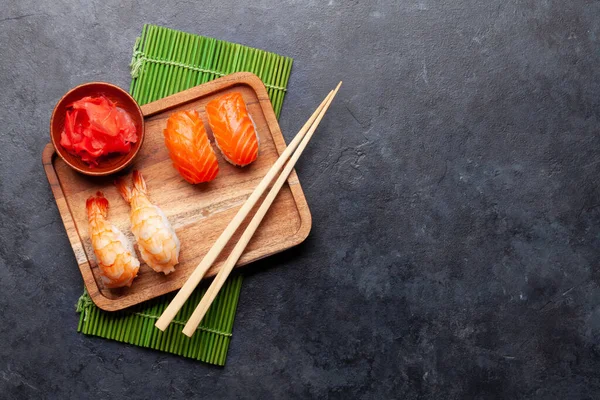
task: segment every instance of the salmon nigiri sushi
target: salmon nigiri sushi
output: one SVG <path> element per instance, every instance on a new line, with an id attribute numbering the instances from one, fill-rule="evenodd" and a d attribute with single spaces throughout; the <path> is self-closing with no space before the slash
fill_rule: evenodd
<path id="1" fill-rule="evenodd" d="M 216 155 L 211 145 L 203 123 L 197 111 L 193 110 L 187 111 L 179 111 L 171 114 L 167 122 L 167 128 L 163 131 L 165 142 L 174 166 L 185 180 L 192 184 L 210 181 L 216 178 L 219 169 Z"/>
<path id="2" fill-rule="evenodd" d="M 227 161 L 237 166 L 245 166 L 256 160 L 258 155 L 259 140 L 255 126 L 247 110 L 241 94 L 237 92 L 233 92 L 222 96 L 209 102 L 206 106 L 206 111 L 208 118 L 217 146 Z"/>

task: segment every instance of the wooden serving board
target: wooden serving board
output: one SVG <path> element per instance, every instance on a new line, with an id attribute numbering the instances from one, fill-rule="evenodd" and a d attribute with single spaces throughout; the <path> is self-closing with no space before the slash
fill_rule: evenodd
<path id="1" fill-rule="evenodd" d="M 145 118 L 145 141 L 132 167 L 120 174 L 130 177 L 132 168 L 141 170 L 146 180 L 150 199 L 164 211 L 181 241 L 180 261 L 175 272 L 166 276 L 155 272 L 142 262 L 138 275 L 130 288 L 108 289 L 103 286 L 88 235 L 88 225 L 85 204 L 87 198 L 101 190 L 110 201 L 109 220 L 131 238 L 129 216 L 129 205 L 121 198 L 113 184 L 115 176 L 98 178 L 81 175 L 70 168 L 58 157 L 52 144 L 48 144 L 43 151 L 43 164 L 60 213 L 88 292 L 95 304 L 106 311 L 116 311 L 179 289 L 269 169 L 275 162 L 286 146 L 266 90 L 261 80 L 254 74 L 242 72 L 224 77 L 145 105 L 141 107 Z M 206 103 L 218 96 L 233 91 L 241 93 L 256 126 L 260 139 L 259 157 L 255 162 L 244 168 L 235 167 L 226 162 L 218 151 L 219 171 L 217 178 L 211 182 L 195 185 L 187 184 L 173 167 L 165 146 L 162 132 L 171 113 L 178 110 L 196 109 L 200 114 L 213 141 L 204 110 Z M 294 171 L 283 188 L 236 266 L 241 266 L 299 244 L 307 237 L 311 227 L 311 216 L 297 176 Z M 217 273 L 253 214 L 252 212 L 206 275 L 213 276 Z"/>

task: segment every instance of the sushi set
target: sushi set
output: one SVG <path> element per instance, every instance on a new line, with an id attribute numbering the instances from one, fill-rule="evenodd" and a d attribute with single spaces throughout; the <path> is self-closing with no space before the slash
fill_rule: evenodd
<path id="1" fill-rule="evenodd" d="M 110 203 L 108 220 L 135 243 L 131 233 L 130 206 L 125 202 L 114 184 L 115 176 L 93 176 L 83 175 L 69 166 L 57 153 L 59 146 L 47 145 L 43 153 L 43 164 L 87 290 L 93 301 L 104 310 L 115 311 L 134 305 L 180 288 L 195 267 L 286 146 L 264 86 L 258 77 L 250 73 L 236 73 L 142 106 L 144 138 L 138 154 L 129 166 L 143 173 L 151 202 L 160 206 L 182 244 L 176 269 L 168 275 L 156 273 L 143 262 L 132 285 L 128 287 L 110 288 L 103 283 L 89 235 L 86 201 L 100 190 Z M 213 181 L 190 186 L 173 166 L 163 132 L 171 115 L 179 111 L 196 110 L 204 123 L 209 126 L 205 110 L 207 103 L 229 93 L 240 93 L 255 125 L 260 143 L 259 155 L 253 163 L 243 168 L 234 166 L 219 156 L 219 172 Z M 311 217 L 302 189 L 296 175 L 292 173 L 261 225 L 235 266 L 241 266 L 301 243 L 309 233 L 311 226 Z M 210 277 L 217 273 L 228 252 L 235 243 L 230 244 L 205 275 Z M 131 172 L 126 169 L 115 175 L 131 180 Z"/>
<path id="2" fill-rule="evenodd" d="M 301 243 L 310 231 L 311 217 L 294 167 L 340 87 L 330 92 L 286 148 L 264 85 L 255 74 L 236 73 L 139 107 L 129 94 L 116 86 L 100 82 L 81 85 L 68 92 L 56 105 L 50 124 L 51 143 L 43 150 L 43 164 L 88 293 L 96 305 L 107 311 L 120 310 L 178 289 L 178 293 L 154 325 L 164 331 L 199 283 L 205 277 L 216 276 L 183 330 L 186 335 L 192 335 L 234 267 L 243 265 Z"/>

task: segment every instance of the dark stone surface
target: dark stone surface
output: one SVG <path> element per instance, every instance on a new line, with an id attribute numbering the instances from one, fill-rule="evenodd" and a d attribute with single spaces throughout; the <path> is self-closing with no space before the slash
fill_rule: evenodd
<path id="1" fill-rule="evenodd" d="M 0 13 L 0 398 L 180 398 L 195 394 L 206 398 L 507 398 L 600 398 L 600 232 L 600 133 L 600 2 L 588 0 L 442 0 L 401 0 L 396 2 L 260 0 L 244 7 L 231 1 L 194 2 L 38 1 L 3 1 Z M 131 48 L 144 23 L 153 23 L 250 45 L 294 57 L 295 62 L 280 124 L 288 141 L 324 95 L 341 78 L 345 84 L 298 167 L 315 222 L 307 243 L 259 263 L 247 270 L 227 366 L 220 369 L 162 353 L 77 334 L 74 305 L 82 289 L 81 279 L 41 166 L 40 153 L 48 138 L 48 122 L 54 104 L 65 91 L 83 81 L 106 80 L 128 88 Z"/>

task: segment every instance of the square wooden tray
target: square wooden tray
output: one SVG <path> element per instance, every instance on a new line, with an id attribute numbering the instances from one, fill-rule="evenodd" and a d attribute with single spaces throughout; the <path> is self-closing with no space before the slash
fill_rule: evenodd
<path id="1" fill-rule="evenodd" d="M 141 107 L 145 118 L 145 140 L 132 168 L 141 170 L 147 182 L 150 199 L 165 212 L 181 242 L 180 262 L 175 271 L 167 276 L 155 272 L 142 262 L 138 275 L 130 288 L 108 289 L 103 286 L 88 235 L 85 200 L 101 189 L 110 202 L 109 220 L 131 238 L 128 206 L 118 193 L 113 184 L 115 177 L 95 178 L 79 174 L 66 165 L 57 155 L 51 143 L 43 150 L 43 164 L 60 213 L 88 292 L 95 304 L 106 311 L 116 311 L 148 300 L 180 288 L 253 190 L 274 163 L 286 146 L 264 85 L 256 75 L 244 72 L 230 75 L 173 95 Z M 226 162 L 219 153 L 219 174 L 213 182 L 191 185 L 184 181 L 173 167 L 165 146 L 162 131 L 171 112 L 184 109 L 194 109 L 199 112 L 212 139 L 204 108 L 207 102 L 220 95 L 235 91 L 240 92 L 256 125 L 260 140 L 259 158 L 246 168 L 235 167 Z M 292 247 L 304 241 L 311 229 L 311 216 L 297 176 L 294 171 L 283 188 L 236 266 L 241 266 Z M 206 276 L 215 276 L 251 217 L 252 212 Z M 131 168 L 120 175 L 131 175 Z"/>

